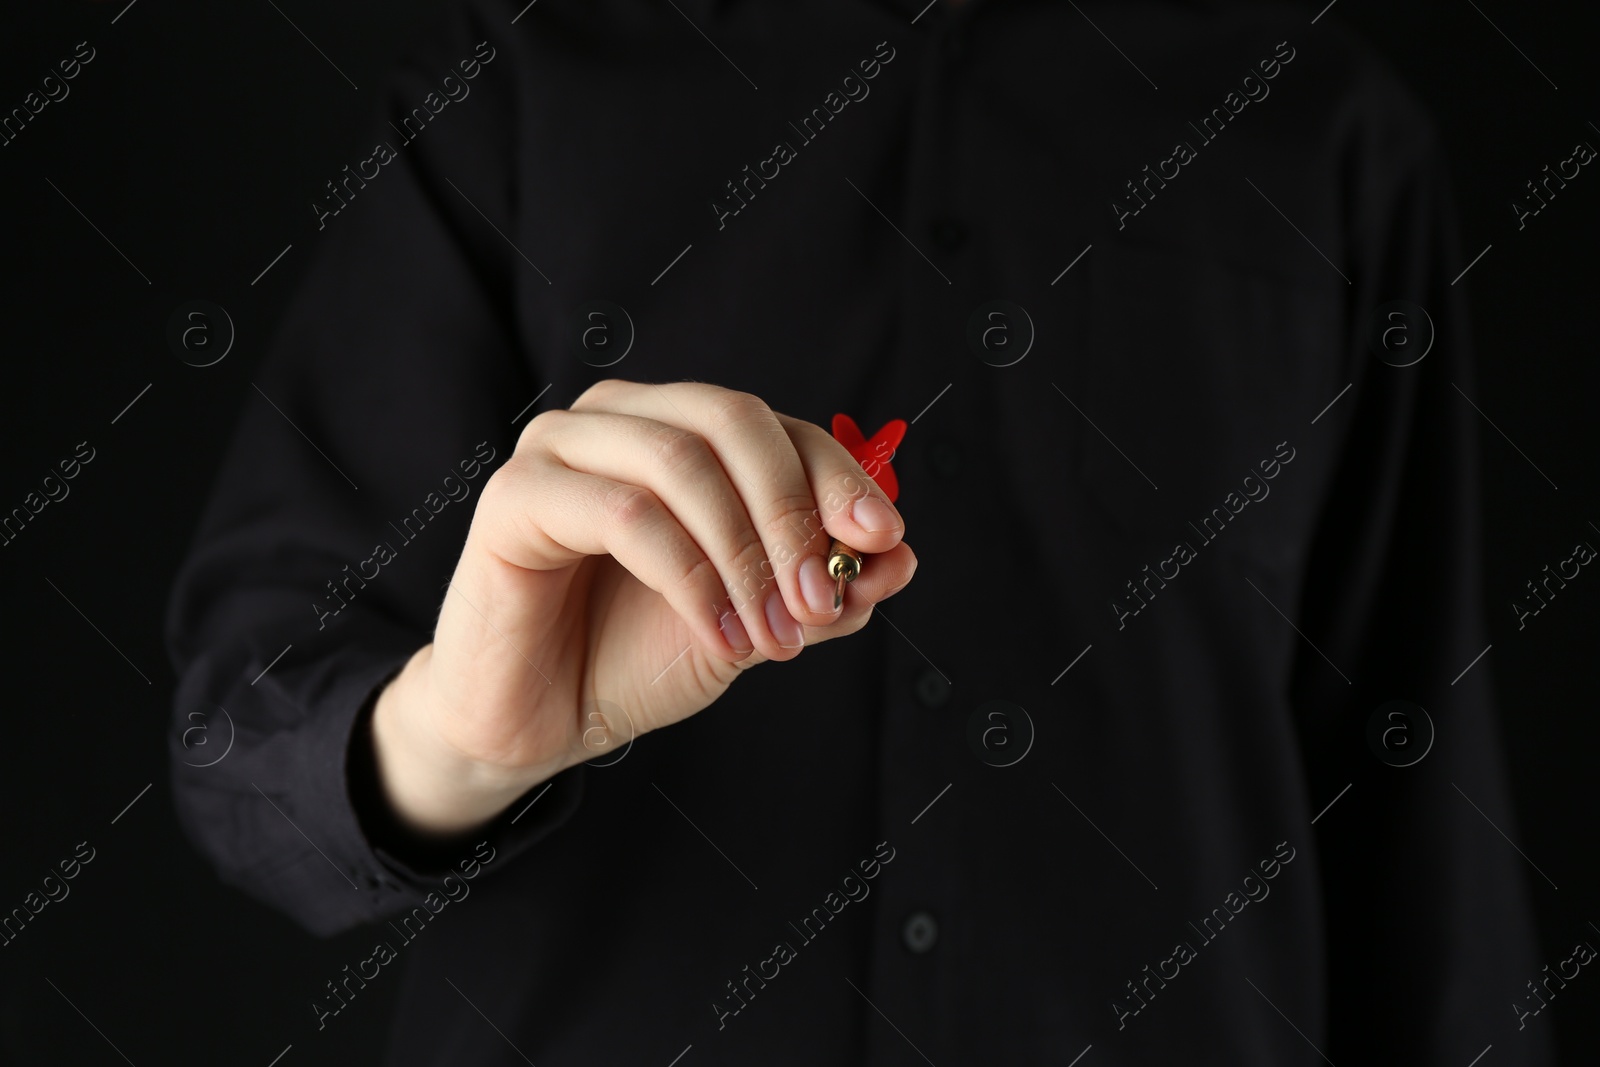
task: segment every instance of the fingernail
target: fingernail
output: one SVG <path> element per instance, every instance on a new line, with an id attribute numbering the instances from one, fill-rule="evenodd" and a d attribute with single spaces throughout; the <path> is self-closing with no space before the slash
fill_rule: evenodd
<path id="1" fill-rule="evenodd" d="M 803 647 L 803 633 L 800 625 L 789 613 L 784 605 L 781 593 L 775 589 L 767 598 L 764 610 L 768 625 L 775 639 L 782 648 L 791 649 Z"/>
<path id="2" fill-rule="evenodd" d="M 891 506 L 876 496 L 868 495 L 856 501 L 852 509 L 852 515 L 855 522 L 864 529 L 870 532 L 878 532 L 896 529 L 902 525 L 900 518 Z"/>
<path id="3" fill-rule="evenodd" d="M 826 615 L 835 615 L 834 599 L 836 582 L 828 576 L 826 564 L 820 556 L 810 556 L 802 564 L 799 571 L 799 581 L 803 595 L 808 607 L 814 612 Z"/>
<path id="4" fill-rule="evenodd" d="M 737 613 L 730 606 L 724 610 L 719 619 L 719 627 L 729 647 L 737 653 L 746 654 L 753 651 L 753 644 Z"/>

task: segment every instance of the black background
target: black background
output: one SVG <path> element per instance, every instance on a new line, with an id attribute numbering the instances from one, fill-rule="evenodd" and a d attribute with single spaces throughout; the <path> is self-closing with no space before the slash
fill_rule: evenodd
<path id="1" fill-rule="evenodd" d="M 85 439 L 97 457 L 0 555 L 5 627 L 0 775 L 0 911 L 10 911 L 81 840 L 98 850 L 62 902 L 48 906 L 0 956 L 0 1063 L 118 1063 L 106 1039 L 135 1063 L 268 1063 L 293 1042 L 286 1065 L 374 1061 L 396 983 L 375 983 L 336 1025 L 316 1033 L 305 1001 L 371 940 L 360 932 L 321 942 L 220 884 L 179 833 L 165 784 L 172 675 L 160 638 L 167 591 L 275 320 L 318 246 L 310 200 L 365 141 L 385 72 L 437 0 L 349 1 L 332 10 L 300 0 L 239 2 L 61 0 L 12 8 L 0 20 L 0 109 L 8 111 L 83 39 L 99 54 L 0 156 L 6 272 L 0 511 L 9 511 Z M 1523 851 L 1548 963 L 1600 932 L 1600 876 L 1593 840 L 1600 804 L 1589 765 L 1600 739 L 1594 654 L 1600 627 L 1600 577 L 1585 571 L 1521 632 L 1509 604 L 1525 583 L 1583 539 L 1600 546 L 1595 348 L 1600 167 L 1592 164 L 1519 233 L 1511 202 L 1524 182 L 1569 156 L 1580 139 L 1600 147 L 1594 73 L 1600 21 L 1582 5 L 1339 0 L 1314 29 L 1342 21 L 1384 54 L 1435 113 L 1450 153 L 1465 257 L 1493 245 L 1467 276 L 1480 372 L 1473 399 L 1494 425 L 1481 425 L 1493 648 L 1476 667 L 1495 676 L 1519 809 L 1488 813 Z M 194 298 L 224 305 L 238 333 L 229 357 L 203 370 L 180 363 L 165 340 L 172 311 Z M 1600 980 L 1580 978 L 1531 1025 L 1557 1027 L 1566 1063 L 1595 1062 L 1600 1046 Z M 1505 975 L 1508 1006 L 1533 975 Z M 290 243 L 291 249 L 256 285 L 251 282 Z M 507 0 L 507 24 L 523 3 Z"/>

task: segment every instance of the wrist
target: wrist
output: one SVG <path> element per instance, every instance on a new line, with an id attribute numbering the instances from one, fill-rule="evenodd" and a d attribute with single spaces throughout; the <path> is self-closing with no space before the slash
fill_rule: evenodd
<path id="1" fill-rule="evenodd" d="M 400 826 L 411 833 L 428 838 L 451 837 L 479 830 L 530 788 L 573 764 L 571 759 L 553 760 L 531 766 L 509 766 L 475 758 L 449 743 L 438 731 L 429 671 L 433 645 L 419 649 L 377 697 L 370 721 L 371 739 L 378 788 L 383 802 Z"/>

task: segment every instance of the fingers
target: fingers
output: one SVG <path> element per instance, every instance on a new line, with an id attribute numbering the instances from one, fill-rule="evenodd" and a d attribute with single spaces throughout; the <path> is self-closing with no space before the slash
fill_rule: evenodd
<path id="1" fill-rule="evenodd" d="M 860 551 L 884 553 L 898 543 L 904 532 L 903 520 L 885 494 L 842 445 L 819 425 L 778 413 L 777 418 L 789 436 L 813 489 L 827 531 Z"/>
<path id="2" fill-rule="evenodd" d="M 664 598 L 704 648 L 730 663 L 748 655 L 753 647 L 749 633 L 732 607 L 716 567 L 658 496 L 645 487 L 570 470 L 549 456 L 533 452 L 510 459 L 486 484 L 479 511 L 492 517 L 482 530 L 484 548 L 507 563 L 530 571 L 552 570 L 589 555 L 611 555 L 638 580 Z M 799 652 L 778 647 L 768 638 L 769 658 L 788 658 Z"/>
<path id="3" fill-rule="evenodd" d="M 917 560 L 910 547 L 902 542 L 887 552 L 868 557 L 858 578 L 847 586 L 842 614 L 838 622 L 831 626 L 807 632 L 808 644 L 855 633 L 867 624 L 876 605 L 892 597 L 908 584 L 917 567 Z"/>
<path id="4" fill-rule="evenodd" d="M 917 567 L 917 560 L 910 547 L 902 542 L 887 552 L 869 557 L 859 577 L 846 587 L 843 609 L 834 623 L 820 627 L 806 627 L 805 644 L 809 646 L 853 634 L 864 628 L 871 618 L 876 606 L 892 597 L 908 584 Z M 759 653 L 743 661 L 742 666 L 755 666 L 766 658 Z"/>
<path id="5" fill-rule="evenodd" d="M 544 421 L 537 445 L 564 467 L 614 482 L 637 485 L 653 493 L 710 562 L 740 620 L 757 649 L 770 658 L 788 658 L 804 647 L 804 630 L 787 610 L 765 545 L 733 484 L 707 441 L 691 431 L 638 416 L 600 412 L 581 413 L 553 411 L 539 417 Z"/>
<path id="6" fill-rule="evenodd" d="M 753 576 L 746 570 L 729 589 L 736 604 L 759 595 L 781 624 L 780 609 L 806 626 L 825 626 L 840 617 L 833 607 L 834 582 L 826 576 L 826 552 L 834 535 L 866 554 L 886 552 L 901 540 L 905 527 L 893 507 L 842 446 L 819 427 L 778 415 L 755 396 L 697 383 L 644 384 L 604 380 L 574 402 L 573 412 L 611 412 L 629 414 L 674 426 L 703 438 L 725 473 L 762 544 L 768 565 Z M 782 601 L 772 601 L 767 582 L 775 583 Z"/>

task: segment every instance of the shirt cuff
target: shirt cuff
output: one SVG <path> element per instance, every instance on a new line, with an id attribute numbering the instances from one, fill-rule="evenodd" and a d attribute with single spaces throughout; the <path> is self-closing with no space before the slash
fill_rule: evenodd
<path id="1" fill-rule="evenodd" d="M 569 819 L 582 799 L 583 766 L 572 767 L 535 786 L 485 828 L 444 849 L 415 843 L 401 834 L 381 801 L 371 746 L 370 723 L 378 695 L 411 656 L 358 651 L 358 662 L 341 664 L 337 680 L 321 703 L 327 711 L 312 718 L 301 730 L 294 795 L 304 798 L 310 810 L 325 814 L 320 828 L 330 837 L 329 854 L 345 862 L 341 873 L 357 887 L 348 920 L 375 922 L 418 905 L 451 874 L 460 879 L 498 871 Z M 349 926 L 349 921 L 338 921 L 330 930 Z"/>

